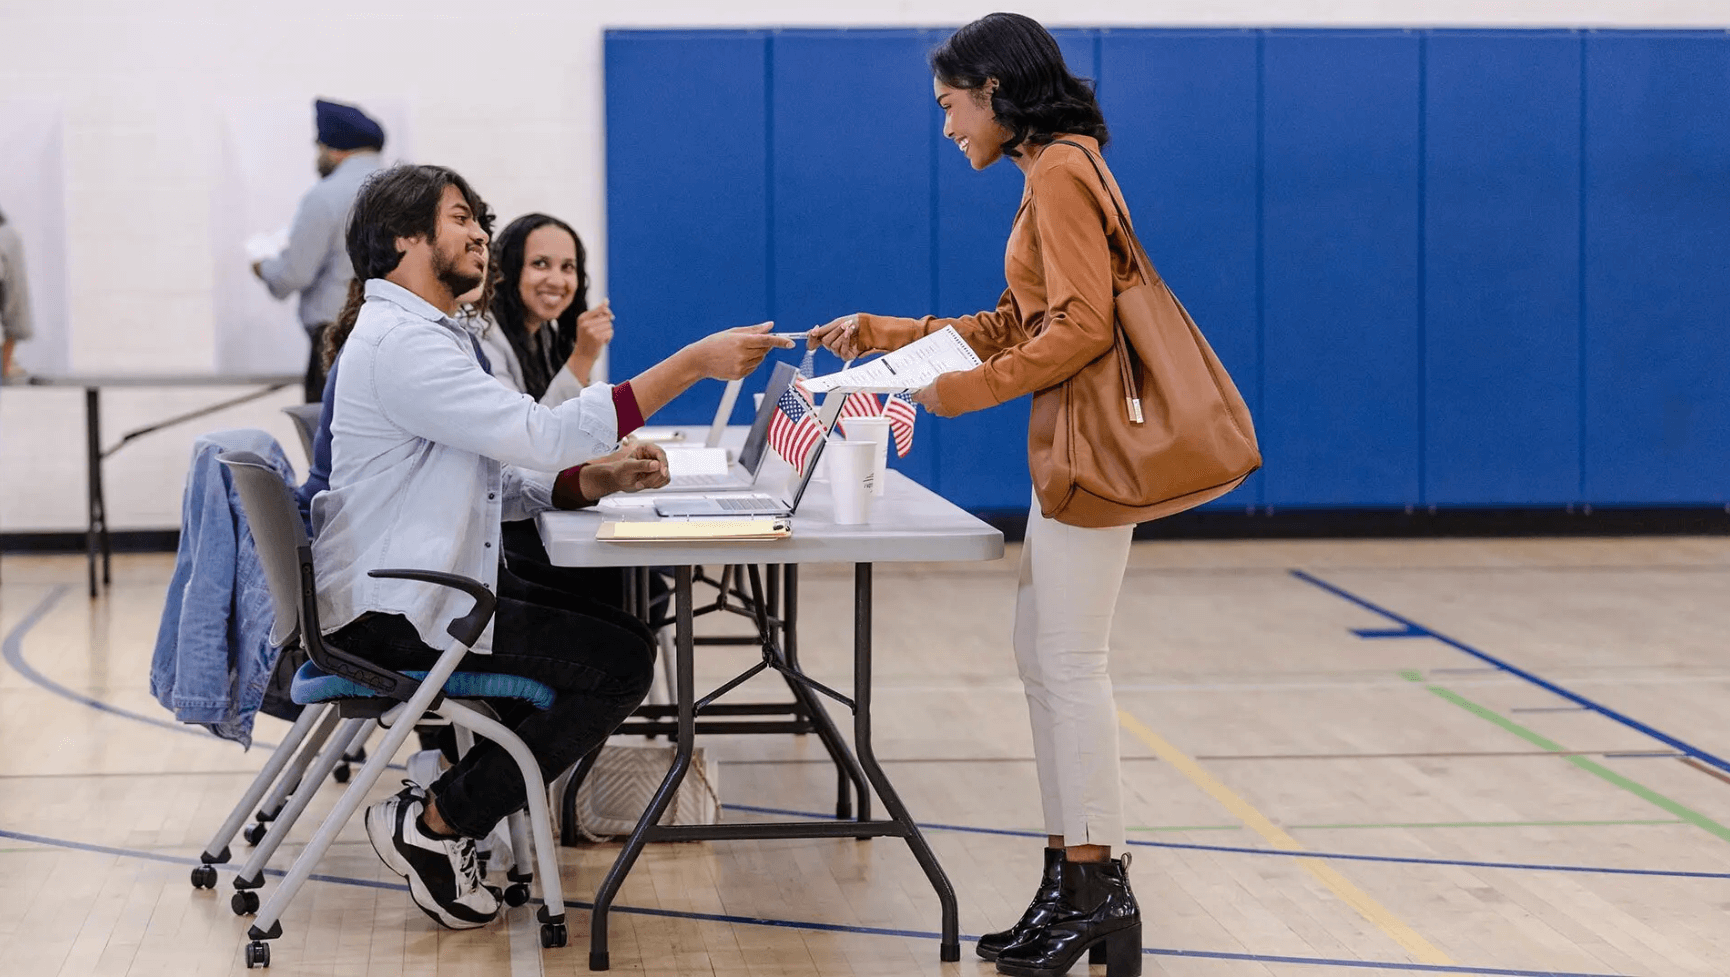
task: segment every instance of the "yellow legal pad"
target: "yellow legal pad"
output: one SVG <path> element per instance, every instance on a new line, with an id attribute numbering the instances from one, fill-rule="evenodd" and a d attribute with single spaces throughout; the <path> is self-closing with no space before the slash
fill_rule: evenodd
<path id="1" fill-rule="evenodd" d="M 612 521 L 603 523 L 597 531 L 596 540 L 625 542 L 636 541 L 731 540 L 776 540 L 788 537 L 792 534 L 791 520 L 786 518 L 761 518 L 745 520 L 664 521 Z"/>

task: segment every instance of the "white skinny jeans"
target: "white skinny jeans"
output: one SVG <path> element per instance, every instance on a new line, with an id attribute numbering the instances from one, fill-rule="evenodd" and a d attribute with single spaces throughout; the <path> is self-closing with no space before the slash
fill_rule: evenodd
<path id="1" fill-rule="evenodd" d="M 1132 542 L 1133 525 L 1106 529 L 1078 528 L 1042 516 L 1036 498 L 1030 511 L 1021 559 L 1013 645 L 1027 698 L 1047 835 L 1062 836 L 1066 845 L 1103 844 L 1120 853 L 1125 845 L 1117 712 L 1107 665 L 1110 629 Z"/>

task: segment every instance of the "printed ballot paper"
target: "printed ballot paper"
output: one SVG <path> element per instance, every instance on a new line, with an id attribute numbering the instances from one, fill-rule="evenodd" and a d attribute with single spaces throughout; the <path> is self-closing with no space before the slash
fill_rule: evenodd
<path id="1" fill-rule="evenodd" d="M 805 388 L 814 394 L 835 391 L 886 393 L 910 392 L 926 387 L 943 373 L 968 370 L 982 363 L 952 325 L 865 364 L 802 382 Z"/>
<path id="2" fill-rule="evenodd" d="M 287 228 L 281 228 L 274 231 L 255 234 L 246 239 L 243 245 L 244 254 L 249 262 L 261 262 L 278 257 L 289 245 L 289 236 Z"/>

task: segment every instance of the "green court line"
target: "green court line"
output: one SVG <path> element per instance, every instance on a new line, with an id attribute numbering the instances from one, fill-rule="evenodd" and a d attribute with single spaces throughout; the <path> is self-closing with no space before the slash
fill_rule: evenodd
<path id="1" fill-rule="evenodd" d="M 1345 824 L 1289 825 L 1289 829 L 1421 829 L 1472 828 L 1572 827 L 1597 827 L 1671 825 L 1685 823 L 1680 819 L 1656 819 L 1650 820 L 1554 821 L 1479 821 L 1396 823 L 1374 824 L 1367 823 Z"/>
<path id="2" fill-rule="evenodd" d="M 1572 754 L 1563 754 L 1559 757 L 1584 770 L 1730 843 L 1730 828 L 1719 823 L 1586 757 Z M 1561 753 L 1569 753 L 1566 748 L 1496 712 L 1443 687 L 1431 684 L 1425 686 L 1432 693 L 1547 751 Z M 1421 682 L 1414 671 L 1402 671 L 1400 675 L 1409 680 Z"/>
<path id="3" fill-rule="evenodd" d="M 1562 827 L 1602 827 L 1675 825 L 1688 822 L 1681 819 L 1655 819 L 1649 820 L 1521 821 L 1468 821 L 1446 822 L 1368 823 L 1350 823 L 1291 825 L 1282 825 L 1289 830 L 1358 829 L 1416 829 Z M 1213 825 L 1184 827 L 1127 827 L 1128 832 L 1220 831 L 1245 829 L 1238 825 Z"/>

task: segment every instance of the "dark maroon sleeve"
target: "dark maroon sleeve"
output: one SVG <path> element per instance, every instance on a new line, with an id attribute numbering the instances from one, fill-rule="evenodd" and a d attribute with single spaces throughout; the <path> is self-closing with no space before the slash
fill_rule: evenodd
<path id="1" fill-rule="evenodd" d="M 641 427 L 645 421 L 629 381 L 625 381 L 615 386 L 612 391 L 618 426 L 618 437 L 622 438 Z"/>
<path id="2" fill-rule="evenodd" d="M 586 463 L 576 465 L 561 472 L 555 480 L 552 493 L 552 502 L 555 508 L 563 510 L 571 510 L 594 506 L 596 502 L 585 498 L 582 494 L 580 484 L 580 475 Z"/>

